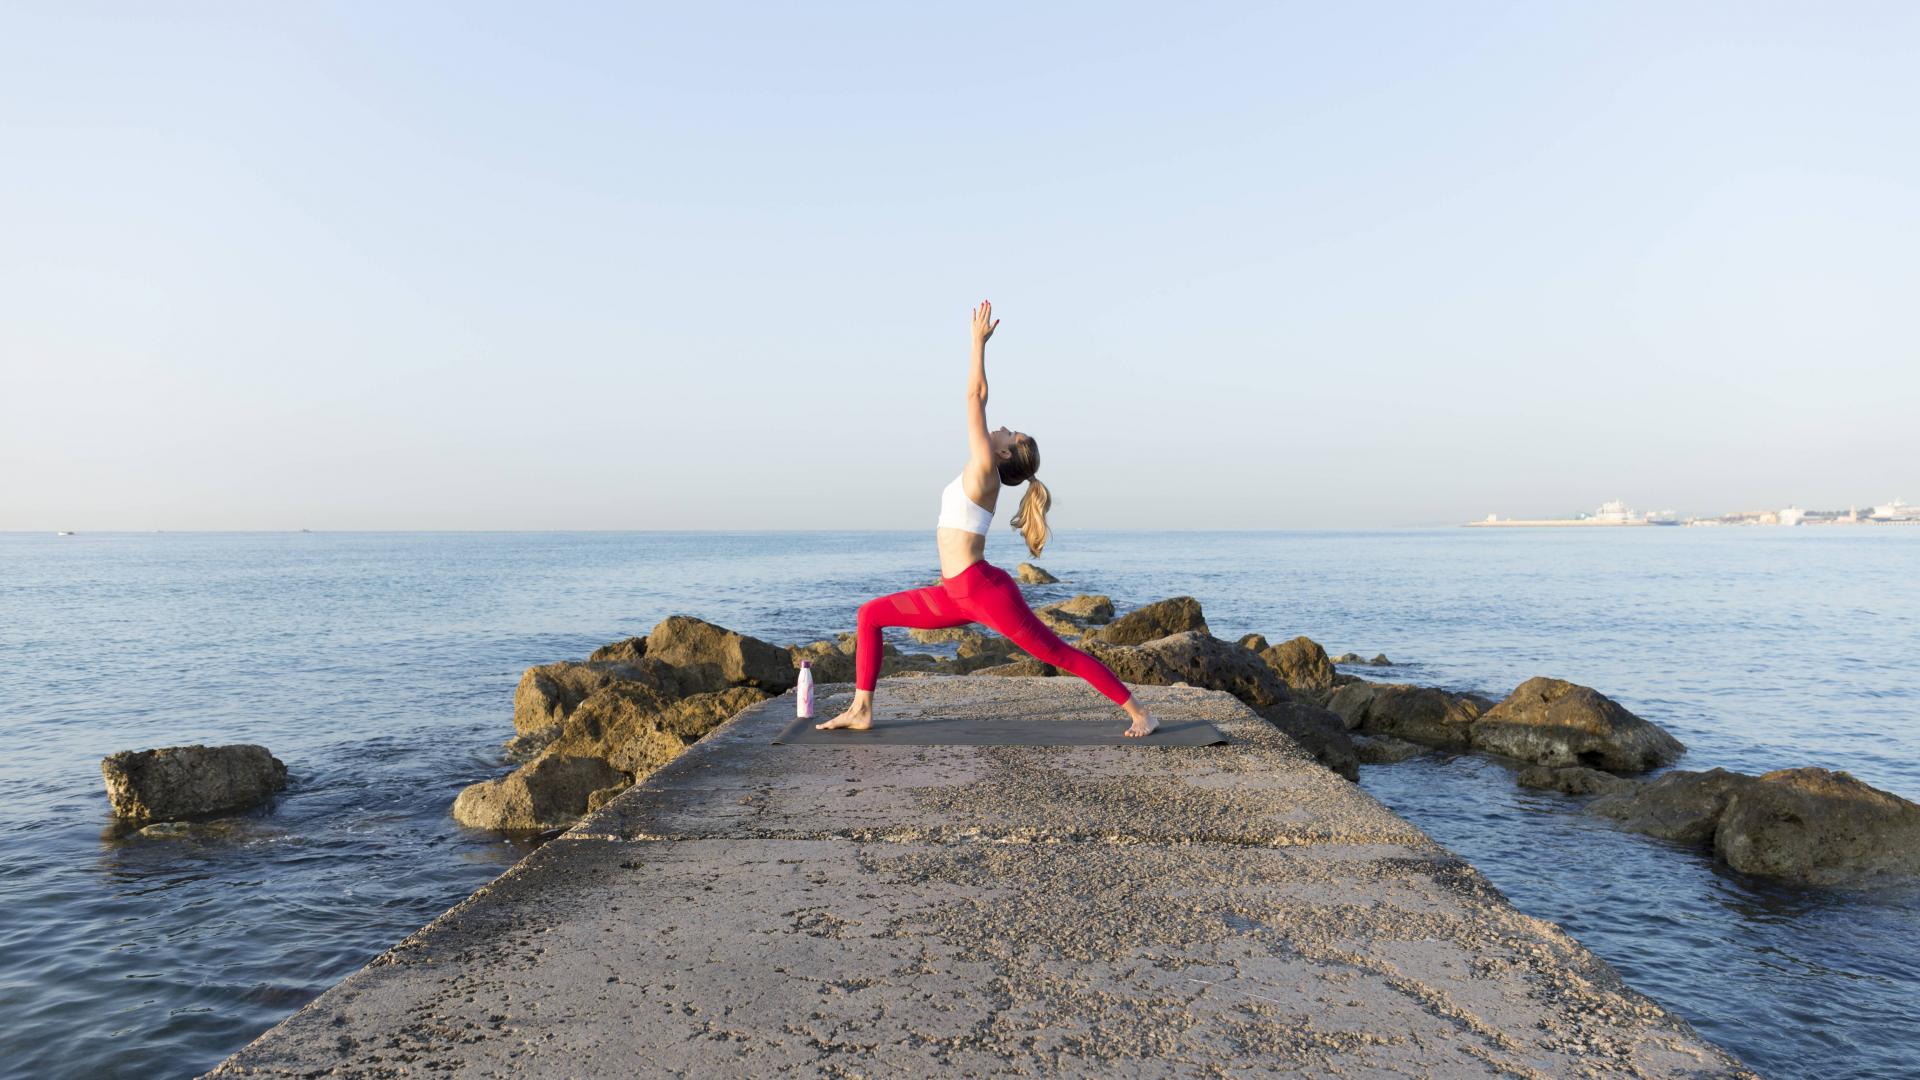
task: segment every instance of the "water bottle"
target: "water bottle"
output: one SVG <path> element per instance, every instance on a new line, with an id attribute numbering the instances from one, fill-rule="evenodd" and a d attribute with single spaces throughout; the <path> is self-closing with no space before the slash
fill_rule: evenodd
<path id="1" fill-rule="evenodd" d="M 799 718 L 813 718 L 813 678 L 809 661 L 803 659 L 796 689 L 797 714 Z"/>

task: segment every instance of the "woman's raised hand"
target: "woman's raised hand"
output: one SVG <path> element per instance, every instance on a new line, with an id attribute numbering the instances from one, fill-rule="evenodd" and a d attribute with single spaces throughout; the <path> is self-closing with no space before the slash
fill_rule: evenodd
<path id="1" fill-rule="evenodd" d="M 976 346 L 984 345 L 997 328 L 998 320 L 992 318 L 991 302 L 983 300 L 973 311 L 972 320 L 972 338 Z"/>

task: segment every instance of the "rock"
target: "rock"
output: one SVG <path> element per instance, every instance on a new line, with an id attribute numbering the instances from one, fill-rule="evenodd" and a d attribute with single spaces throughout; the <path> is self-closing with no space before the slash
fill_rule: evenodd
<path id="1" fill-rule="evenodd" d="M 1522 787 L 1558 791 L 1569 794 L 1607 794 L 1633 790 L 1639 786 L 1637 781 L 1588 768 L 1577 766 L 1554 768 L 1543 766 L 1533 766 L 1520 771 L 1515 780 Z"/>
<path id="2" fill-rule="evenodd" d="M 1034 610 L 1036 616 L 1057 634 L 1070 639 L 1080 636 L 1090 627 L 1110 622 L 1115 614 L 1111 599 L 1103 595 L 1081 594 L 1067 600 L 1048 604 Z"/>
<path id="3" fill-rule="evenodd" d="M 1269 648 L 1269 642 L 1263 635 L 1256 633 L 1250 633 L 1239 638 L 1236 644 L 1258 653 L 1263 652 Z"/>
<path id="4" fill-rule="evenodd" d="M 906 633 L 912 640 L 925 644 L 937 644 L 959 642 L 984 636 L 980 630 L 970 624 L 961 626 L 931 629 L 909 628 Z"/>
<path id="5" fill-rule="evenodd" d="M 1351 731 L 1361 727 L 1374 693 L 1382 684 L 1357 680 L 1334 691 L 1323 705 L 1340 716 L 1345 726 Z"/>
<path id="6" fill-rule="evenodd" d="M 1123 682 L 1157 685 L 1171 685 L 1183 681 L 1198 687 L 1227 691 L 1256 708 L 1294 700 L 1276 672 L 1254 653 L 1200 631 L 1190 631 L 1157 638 L 1139 646 L 1118 646 L 1089 641 L 1083 643 L 1088 652 L 1108 665 Z"/>
<path id="7" fill-rule="evenodd" d="M 1351 736 L 1357 759 L 1361 764 L 1392 764 L 1410 759 L 1424 752 L 1426 748 L 1410 741 L 1384 735 L 1378 736 Z"/>
<path id="8" fill-rule="evenodd" d="M 647 638 L 643 635 L 624 639 L 601 647 L 593 652 L 589 658 L 589 662 L 636 662 L 645 656 Z"/>
<path id="9" fill-rule="evenodd" d="M 1008 640 L 998 634 L 986 633 L 971 625 L 931 630 L 909 630 L 909 635 L 918 641 L 929 644 L 952 643 L 957 644 L 956 655 L 953 659 L 940 662 L 939 669 L 958 674 L 966 674 L 983 667 L 1005 664 L 1022 653 Z"/>
<path id="10" fill-rule="evenodd" d="M 684 678 L 691 675 L 700 679 L 699 689 L 710 693 L 730 686 L 748 686 L 774 695 L 795 687 L 798 673 L 787 650 L 689 616 L 675 615 L 660 622 L 647 637 L 646 657 L 678 668 Z"/>
<path id="11" fill-rule="evenodd" d="M 103 758 L 100 767 L 113 815 L 132 823 L 163 822 L 236 810 L 253 806 L 287 785 L 287 767 L 261 745 L 233 744 L 220 746 L 191 745 L 135 752 L 123 751 Z"/>
<path id="12" fill-rule="evenodd" d="M 597 811 L 633 785 L 617 783 L 616 784 L 597 790 L 589 794 L 586 806 L 586 813 Z"/>
<path id="13" fill-rule="evenodd" d="M 1283 680 L 1292 688 L 1306 690 L 1323 689 L 1333 686 L 1336 673 L 1323 648 L 1306 636 L 1298 637 L 1263 650 L 1258 654 L 1280 674 Z"/>
<path id="14" fill-rule="evenodd" d="M 1471 743 L 1471 727 L 1491 703 L 1478 695 L 1454 694 L 1440 689 L 1402 684 L 1355 682 L 1337 689 L 1328 700 L 1327 707 L 1341 718 L 1349 730 L 1358 729 L 1372 735 L 1389 735 L 1430 746 L 1465 750 Z"/>
<path id="15" fill-rule="evenodd" d="M 1718 768 L 1704 772 L 1675 770 L 1639 786 L 1601 797 L 1586 806 L 1587 812 L 1616 820 L 1626 829 L 1665 839 L 1690 843 L 1705 843 L 1713 837 L 1720 817 L 1734 791 L 1753 782 L 1752 777 Z"/>
<path id="16" fill-rule="evenodd" d="M 1002 665 L 1025 655 L 1007 639 L 996 634 L 977 633 L 961 640 L 958 644 L 955 658 L 948 663 L 951 669 L 960 674 L 966 674 L 982 668 Z"/>
<path id="17" fill-rule="evenodd" d="M 1049 584 L 1056 583 L 1060 580 L 1042 568 L 1030 563 L 1023 562 L 1017 565 L 1016 573 L 1019 581 L 1026 584 Z"/>
<path id="18" fill-rule="evenodd" d="M 1043 608 L 1034 610 L 1035 615 L 1040 621 L 1057 635 L 1070 642 L 1084 635 L 1089 627 L 1085 624 L 1064 616 L 1056 611 Z"/>
<path id="19" fill-rule="evenodd" d="M 147 839 L 164 840 L 187 839 L 193 835 L 193 828 L 190 823 L 182 821 L 167 821 L 146 825 L 138 830 L 138 835 Z"/>
<path id="20" fill-rule="evenodd" d="M 1797 768 L 1770 772 L 1733 787 L 1714 834 L 1715 853 L 1735 870 L 1804 885 L 1825 886 L 1868 884 L 1882 878 L 1920 875 L 1920 805 L 1868 785 L 1849 774 L 1818 768 Z"/>
<path id="21" fill-rule="evenodd" d="M 542 756 L 596 757 L 629 776 L 642 777 L 674 758 L 689 744 L 746 707 L 771 696 L 754 688 L 740 687 L 671 700 L 635 683 L 606 687 L 575 709 Z"/>
<path id="22" fill-rule="evenodd" d="M 1383 654 L 1378 654 L 1371 659 L 1365 659 L 1353 652 L 1347 652 L 1331 658 L 1329 662 L 1339 665 L 1392 666 L 1392 662 Z"/>
<path id="23" fill-rule="evenodd" d="M 1319 706 L 1287 701 L 1256 708 L 1257 713 L 1299 743 L 1317 762 L 1351 781 L 1358 780 L 1356 747 L 1338 716 Z"/>
<path id="24" fill-rule="evenodd" d="M 1472 746 L 1525 761 L 1553 767 L 1579 765 L 1619 772 L 1641 772 L 1667 764 L 1679 757 L 1686 747 L 1663 730 L 1637 716 L 1590 688 L 1547 677 L 1529 679 L 1472 725 Z"/>
<path id="25" fill-rule="evenodd" d="M 501 778 L 469 785 L 454 801 L 453 816 L 462 824 L 475 828 L 526 831 L 565 827 L 587 811 L 589 797 L 603 789 L 628 783 L 628 776 L 597 757 L 570 756 L 550 751 Z"/>
<path id="26" fill-rule="evenodd" d="M 1058 668 L 1029 657 L 1023 657 L 1008 663 L 974 669 L 970 674 L 977 675 L 1007 677 L 1052 677 L 1058 675 Z"/>
<path id="27" fill-rule="evenodd" d="M 580 703 L 602 688 L 622 682 L 636 683 L 669 695 L 678 693 L 676 673 L 656 659 L 643 657 L 639 662 L 565 661 L 534 666 L 527 669 L 516 689 L 514 700 L 514 727 L 520 733 L 536 732 L 562 722 Z"/>
<path id="28" fill-rule="evenodd" d="M 879 673 L 883 677 L 904 674 L 935 674 L 952 673 L 953 669 L 951 664 L 936 656 L 926 654 L 889 652 L 883 655 Z"/>
<path id="29" fill-rule="evenodd" d="M 1070 618 L 1092 625 L 1102 625 L 1114 619 L 1115 609 L 1110 597 L 1098 594 L 1080 594 L 1067 600 L 1045 605 L 1050 609 Z"/>
<path id="30" fill-rule="evenodd" d="M 514 763 L 524 763 L 531 760 L 545 750 L 559 735 L 563 728 L 563 723 L 555 723 L 536 730 L 517 734 L 503 743 L 502 752 L 507 761 Z"/>
<path id="31" fill-rule="evenodd" d="M 1088 633 L 1084 640 L 1116 645 L 1138 645 L 1171 635 L 1194 631 L 1204 634 L 1208 632 L 1200 604 L 1193 597 L 1181 596 L 1148 604 Z"/>
<path id="32" fill-rule="evenodd" d="M 834 682 L 852 682 L 855 677 L 855 659 L 852 653 L 833 640 L 821 640 L 805 645 L 797 645 L 790 648 L 793 665 L 797 671 L 803 660 L 809 662 L 816 684 Z"/>

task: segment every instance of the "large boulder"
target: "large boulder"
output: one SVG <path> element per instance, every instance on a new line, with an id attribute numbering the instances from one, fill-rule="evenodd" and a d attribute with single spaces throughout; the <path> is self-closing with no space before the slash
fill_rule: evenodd
<path id="1" fill-rule="evenodd" d="M 1715 852 L 1731 867 L 1742 872 L 1816 886 L 1864 884 L 1884 877 L 1920 875 L 1920 805 L 1870 786 L 1847 773 L 1817 768 L 1798 768 L 1769 772 L 1733 789 L 1714 833 Z"/>
<path id="2" fill-rule="evenodd" d="M 563 724 L 560 732 L 545 750 L 545 755 L 600 758 L 623 773 L 642 777 L 673 759 L 689 744 L 746 707 L 770 696 L 754 688 L 738 687 L 671 700 L 644 687 L 628 683 L 605 688 L 578 706 Z"/>
<path id="3" fill-rule="evenodd" d="M 113 815 L 132 823 L 166 822 L 241 809 L 254 805 L 287 785 L 287 767 L 264 747 L 250 743 L 218 746 L 195 745 L 140 751 L 122 751 L 103 758 L 100 767 Z"/>
<path id="4" fill-rule="evenodd" d="M 603 789 L 625 785 L 630 777 L 600 758 L 556 753 L 551 749 L 533 761 L 500 778 L 467 786 L 454 801 L 453 815 L 461 824 L 476 828 L 517 831 L 559 828 L 570 824 L 587 811 L 590 796 Z"/>
<path id="5" fill-rule="evenodd" d="M 605 687 L 623 682 L 642 685 L 666 695 L 679 693 L 677 674 L 658 660 L 643 657 L 633 662 L 615 661 L 563 661 L 533 666 L 524 673 L 514 694 L 514 727 L 519 734 L 538 732 L 562 721 L 583 701 Z"/>
<path id="6" fill-rule="evenodd" d="M 1472 746 L 1536 764 L 1557 767 L 1577 765 L 1627 773 L 1642 772 L 1673 762 L 1686 748 L 1675 738 L 1592 689 L 1558 679 L 1537 677 L 1529 679 L 1472 725 Z"/>
<path id="7" fill-rule="evenodd" d="M 795 687 L 798 673 L 787 650 L 689 616 L 678 615 L 662 620 L 647 637 L 646 658 L 679 668 L 683 678 L 697 681 L 687 692 L 715 692 L 731 686 L 748 686 L 774 695 Z"/>
<path id="8" fill-rule="evenodd" d="M 1207 635 L 1208 630 L 1200 604 L 1193 597 L 1181 596 L 1148 604 L 1088 633 L 1084 640 L 1116 645 L 1138 645 L 1171 635 L 1193 631 Z"/>
<path id="9" fill-rule="evenodd" d="M 1137 646 L 1117 646 L 1096 642 L 1083 642 L 1085 649 L 1108 666 L 1122 681 L 1138 684 L 1169 685 L 1180 682 L 1207 689 L 1224 690 L 1256 708 L 1294 700 L 1276 672 L 1252 652 L 1216 638 L 1203 631 L 1190 631 L 1157 638 Z"/>
<path id="10" fill-rule="evenodd" d="M 1351 781 L 1358 781 L 1358 759 L 1355 744 L 1339 718 L 1328 710 L 1306 703 L 1286 701 L 1257 708 L 1256 712 L 1301 745 L 1317 762 Z"/>
<path id="11" fill-rule="evenodd" d="M 1718 768 L 1703 772 L 1675 770 L 1642 785 L 1597 799 L 1586 807 L 1587 812 L 1618 821 L 1625 829 L 1684 843 L 1706 843 L 1714 836 L 1719 819 L 1734 791 L 1754 782 L 1752 777 Z"/>
<path id="12" fill-rule="evenodd" d="M 1639 786 L 1637 781 L 1592 769 L 1579 766 L 1552 768 L 1544 766 L 1531 766 L 1519 772 L 1515 778 L 1519 786 L 1536 789 L 1559 791 L 1568 794 L 1609 794 L 1632 790 Z"/>
<path id="13" fill-rule="evenodd" d="M 1026 584 L 1048 584 L 1057 583 L 1059 579 L 1042 568 L 1034 564 L 1022 561 L 1015 570 L 1019 581 Z"/>
<path id="14" fill-rule="evenodd" d="M 1326 708 L 1338 715 L 1349 730 L 1358 729 L 1370 735 L 1386 735 L 1434 747 L 1464 749 L 1471 745 L 1471 729 L 1490 703 L 1479 695 L 1451 693 L 1437 688 L 1355 681 L 1337 689 L 1328 700 Z"/>
<path id="15" fill-rule="evenodd" d="M 1321 646 L 1306 636 L 1298 636 L 1293 639 L 1267 648 L 1259 654 L 1282 678 L 1292 689 L 1317 690 L 1333 687 L 1336 672 L 1325 651 Z"/>
<path id="16" fill-rule="evenodd" d="M 1263 634 L 1255 633 L 1249 633 L 1238 639 L 1236 643 L 1240 646 L 1258 653 L 1265 652 L 1271 645 Z"/>

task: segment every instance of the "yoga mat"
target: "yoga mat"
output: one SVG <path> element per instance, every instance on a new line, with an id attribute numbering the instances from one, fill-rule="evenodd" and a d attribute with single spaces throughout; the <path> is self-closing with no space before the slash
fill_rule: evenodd
<path id="1" fill-rule="evenodd" d="M 796 720 L 771 741 L 776 745 L 827 746 L 841 747 L 886 745 L 907 746 L 946 745 L 1005 746 L 1173 746 L 1194 747 L 1227 744 L 1228 740 L 1211 724 L 1198 720 L 1166 721 L 1151 735 L 1139 738 L 1123 737 L 1126 720 L 1066 720 L 1037 717 L 954 718 L 915 716 L 890 720 L 884 717 L 872 728 L 864 731 L 820 731 L 812 727 L 826 716 Z"/>

